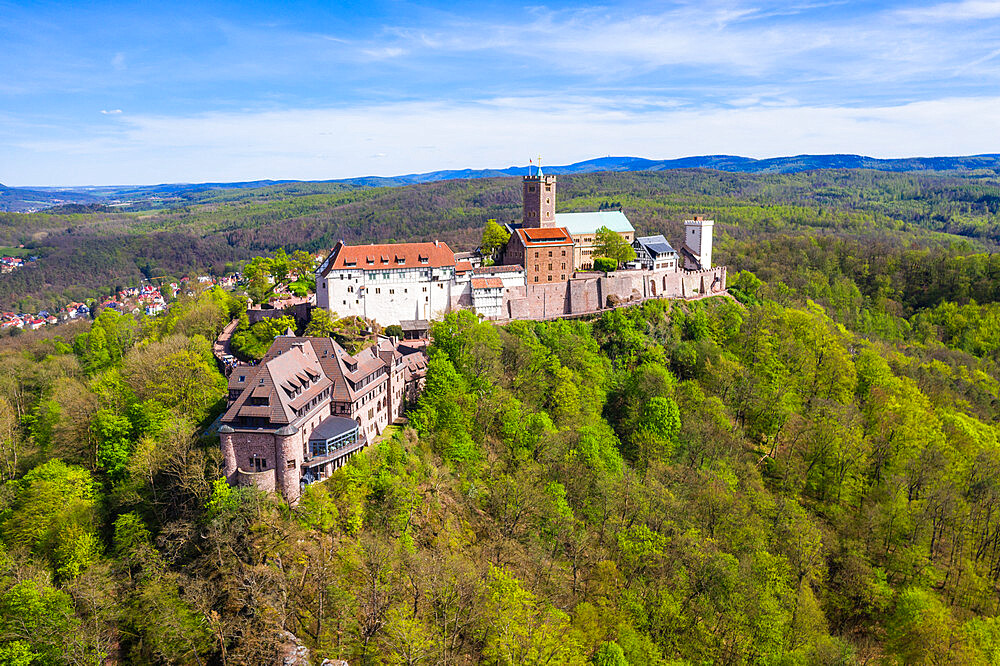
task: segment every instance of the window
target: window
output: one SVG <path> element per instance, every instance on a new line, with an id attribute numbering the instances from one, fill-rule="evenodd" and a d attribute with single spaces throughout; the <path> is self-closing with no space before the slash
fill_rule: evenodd
<path id="1" fill-rule="evenodd" d="M 534 270 L 537 271 L 539 270 L 539 265 L 537 264 L 534 265 Z"/>
<path id="2" fill-rule="evenodd" d="M 548 270 L 552 270 L 553 265 L 554 264 L 550 263 L 548 265 Z"/>
<path id="3" fill-rule="evenodd" d="M 425 285 L 422 289 L 423 292 L 427 292 L 427 288 Z"/>
<path id="4" fill-rule="evenodd" d="M 293 459 L 289 459 L 286 461 L 286 465 L 287 469 L 292 470 L 290 469 L 295 469 L 295 460 Z"/>
<path id="5" fill-rule="evenodd" d="M 534 278 L 534 282 L 538 282 L 539 281 L 539 277 L 536 275 Z"/>
<path id="6" fill-rule="evenodd" d="M 380 294 L 380 288 L 375 288 L 375 292 L 376 294 Z"/>
<path id="7" fill-rule="evenodd" d="M 562 250 L 562 256 L 565 257 L 566 255 L 566 250 Z"/>
<path id="8" fill-rule="evenodd" d="M 566 263 L 564 261 L 561 265 L 561 267 L 564 271 L 566 267 Z"/>
<path id="9" fill-rule="evenodd" d="M 565 274 L 562 274 L 560 277 L 561 280 L 566 280 L 566 278 Z"/>
<path id="10" fill-rule="evenodd" d="M 391 294 L 395 294 L 394 289 L 390 289 L 389 292 Z"/>
<path id="11" fill-rule="evenodd" d="M 238 379 L 238 382 L 244 382 L 246 378 L 245 375 L 240 375 Z"/>
<path id="12" fill-rule="evenodd" d="M 265 383 L 265 379 L 263 378 L 262 377 L 259 381 L 259 384 L 262 385 Z"/>
<path id="13" fill-rule="evenodd" d="M 551 282 L 552 280 L 552 276 L 551 274 L 547 276 L 547 280 Z"/>
<path id="14" fill-rule="evenodd" d="M 551 191 L 552 187 L 552 186 L 547 184 L 545 187 L 545 191 Z"/>

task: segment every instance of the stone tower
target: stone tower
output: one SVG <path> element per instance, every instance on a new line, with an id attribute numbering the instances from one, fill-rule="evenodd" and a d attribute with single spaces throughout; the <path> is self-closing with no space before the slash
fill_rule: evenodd
<path id="1" fill-rule="evenodd" d="M 706 270 L 712 267 L 712 248 L 714 220 L 705 220 L 703 216 L 695 216 L 693 220 L 685 220 L 685 227 L 684 243 L 693 255 L 697 258 L 700 269 Z"/>
<path id="2" fill-rule="evenodd" d="M 538 228 L 555 227 L 555 221 L 556 177 L 544 175 L 539 166 L 535 175 L 530 174 L 523 177 L 523 226 L 527 228 Z"/>

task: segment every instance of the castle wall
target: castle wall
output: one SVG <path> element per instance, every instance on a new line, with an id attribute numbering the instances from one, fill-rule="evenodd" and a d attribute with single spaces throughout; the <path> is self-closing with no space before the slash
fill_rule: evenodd
<path id="1" fill-rule="evenodd" d="M 702 271 L 679 271 L 669 270 L 647 271 L 620 271 L 605 275 L 594 273 L 575 278 L 566 282 L 534 285 L 529 283 L 524 289 L 510 289 L 505 295 L 502 319 L 538 319 L 591 313 L 610 307 L 638 303 L 651 298 L 699 298 L 724 291 L 726 287 L 726 268 L 722 266 Z"/>

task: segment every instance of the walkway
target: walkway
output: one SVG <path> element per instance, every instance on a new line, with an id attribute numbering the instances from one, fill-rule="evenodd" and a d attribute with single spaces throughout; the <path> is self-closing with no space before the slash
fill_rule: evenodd
<path id="1" fill-rule="evenodd" d="M 219 336 L 213 344 L 213 353 L 224 375 L 228 377 L 232 369 L 236 365 L 246 365 L 245 363 L 239 362 L 226 362 L 225 356 L 232 356 L 230 341 L 233 334 L 239 323 L 239 319 L 234 319 L 223 329 Z"/>

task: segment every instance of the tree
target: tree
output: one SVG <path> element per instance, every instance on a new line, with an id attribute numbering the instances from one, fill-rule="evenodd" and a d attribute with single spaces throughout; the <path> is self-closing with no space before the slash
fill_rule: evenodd
<path id="1" fill-rule="evenodd" d="M 610 272 L 616 270 L 618 266 L 618 262 L 614 259 L 601 256 L 593 259 L 593 267 L 595 271 Z"/>
<path id="2" fill-rule="evenodd" d="M 96 459 L 98 467 L 104 470 L 112 481 L 119 481 L 124 478 L 132 447 L 132 425 L 126 417 L 119 415 L 108 409 L 101 409 L 94 415 L 91 427 L 97 441 L 97 448 Z"/>
<path id="3" fill-rule="evenodd" d="M 493 219 L 488 219 L 484 227 L 481 239 L 480 250 L 486 255 L 494 255 L 498 249 L 505 246 L 509 240 L 510 234 Z"/>
<path id="4" fill-rule="evenodd" d="M 0 395 L 0 481 L 5 481 L 13 478 L 17 472 L 18 462 L 18 455 L 20 446 L 18 428 L 18 421 L 13 407 L 7 399 Z"/>
<path id="5" fill-rule="evenodd" d="M 602 226 L 595 232 L 595 246 L 594 257 L 605 257 L 615 261 L 617 265 L 633 260 L 636 256 L 634 249 L 620 234 Z"/>
<path id="6" fill-rule="evenodd" d="M 335 319 L 331 315 L 329 311 L 323 308 L 317 307 L 312 309 L 310 316 L 310 320 L 304 332 L 304 336 L 315 337 L 329 337 L 337 328 Z"/>

